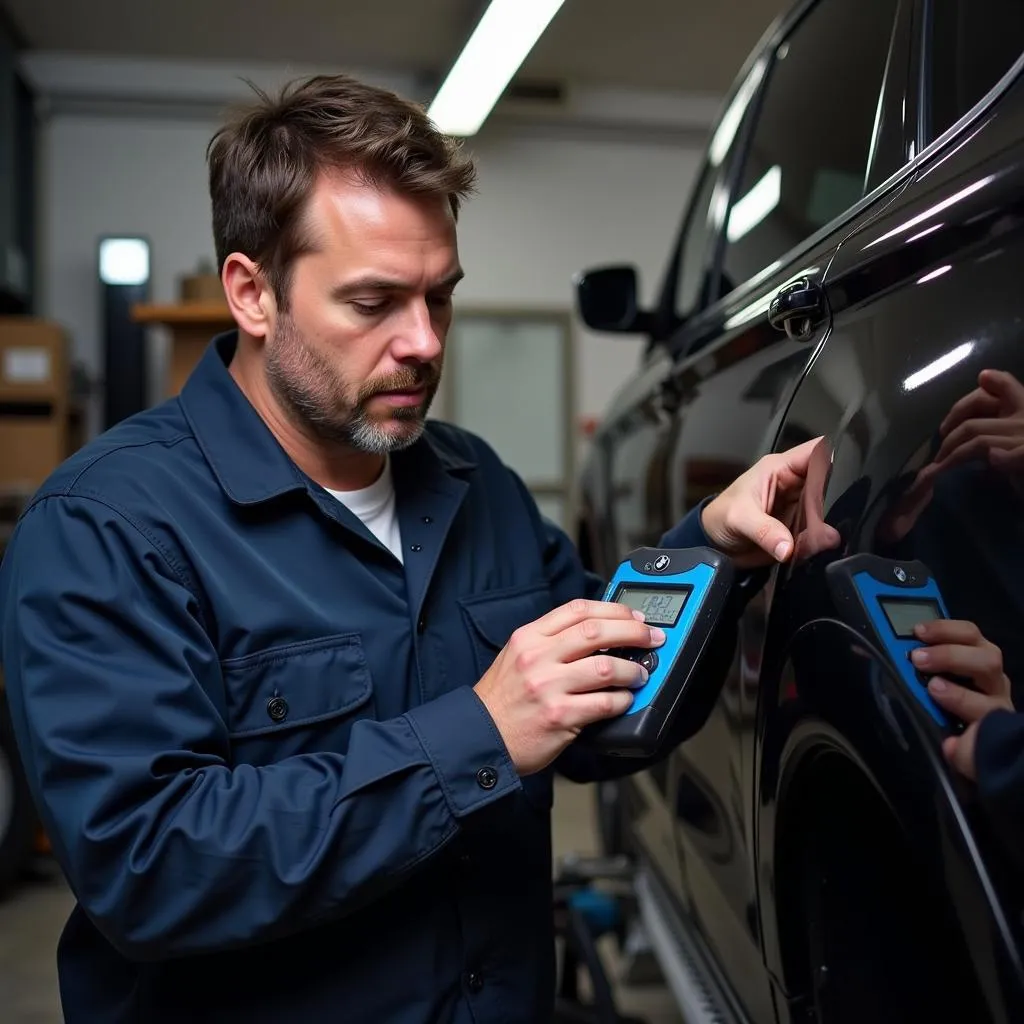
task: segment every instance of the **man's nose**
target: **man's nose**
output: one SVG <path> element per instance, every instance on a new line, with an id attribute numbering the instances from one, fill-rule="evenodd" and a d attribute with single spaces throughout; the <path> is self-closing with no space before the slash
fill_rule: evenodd
<path id="1" fill-rule="evenodd" d="M 417 301 L 410 304 L 409 314 L 403 319 L 400 332 L 393 342 L 393 354 L 397 360 L 414 358 L 423 362 L 429 362 L 441 355 L 442 347 L 437 328 L 432 319 L 430 309 L 425 301 Z"/>

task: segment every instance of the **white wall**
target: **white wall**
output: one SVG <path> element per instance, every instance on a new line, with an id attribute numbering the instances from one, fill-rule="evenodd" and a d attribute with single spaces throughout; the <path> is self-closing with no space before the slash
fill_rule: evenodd
<path id="1" fill-rule="evenodd" d="M 572 275 L 584 266 L 615 261 L 634 262 L 640 269 L 645 298 L 655 292 L 699 158 L 699 130 L 686 141 L 670 135 L 637 133 L 631 138 L 596 136 L 592 132 L 563 133 L 509 120 L 492 125 L 468 144 L 480 164 L 479 194 L 464 211 L 460 232 L 461 255 L 468 274 L 458 293 L 462 304 L 538 305 L 573 308 Z M 99 314 L 95 264 L 97 239 L 102 233 L 142 233 L 153 242 L 153 300 L 175 301 L 179 276 L 192 270 L 200 257 L 213 255 L 203 152 L 216 123 L 208 111 L 191 115 L 169 113 L 131 114 L 123 110 L 91 113 L 86 101 L 68 109 L 58 108 L 42 121 L 40 279 L 43 314 L 63 322 L 73 334 L 76 354 L 94 374 L 100 366 Z M 593 335 L 580 328 L 577 337 L 577 413 L 598 416 L 620 380 L 633 369 L 639 350 L 639 340 Z"/>

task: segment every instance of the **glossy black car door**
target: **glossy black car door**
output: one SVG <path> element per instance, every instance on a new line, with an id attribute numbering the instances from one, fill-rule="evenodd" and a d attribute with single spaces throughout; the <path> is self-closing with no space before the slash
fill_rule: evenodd
<path id="1" fill-rule="evenodd" d="M 1018 59 L 1015 82 L 973 116 L 970 76 L 950 55 L 963 55 L 970 40 L 949 34 L 958 14 L 981 15 L 977 6 L 949 0 L 924 39 L 942 63 L 927 61 L 922 111 L 929 151 L 908 186 L 884 212 L 844 241 L 824 278 L 833 330 L 787 411 L 784 435 L 825 435 L 800 525 L 801 555 L 774 583 L 775 601 L 768 621 L 759 744 L 759 887 L 767 962 L 796 1019 L 805 1020 L 807 998 L 820 1019 L 929 1019 L 1007 1022 L 1023 1019 L 1021 863 L 970 786 L 948 770 L 926 715 L 878 649 L 854 635 L 826 587 L 825 566 L 838 557 L 860 553 L 924 561 L 938 582 L 953 618 L 971 620 L 1000 650 L 1020 708 L 1024 705 L 1024 401 L 1024 307 L 1021 297 L 1024 235 L 1024 72 Z M 991 47 L 991 24 L 976 25 L 981 94 L 998 81 L 1024 48 L 1024 13 L 1018 4 L 980 3 L 1002 11 L 1002 59 Z M 839 548 L 820 549 L 821 521 L 840 531 Z"/>
<path id="2" fill-rule="evenodd" d="M 672 415 L 653 460 L 667 488 L 665 526 L 709 494 L 720 490 L 776 445 L 787 448 L 814 437 L 783 418 L 803 374 L 820 352 L 828 350 L 831 313 L 823 286 L 831 260 L 844 236 L 892 202 L 901 185 L 884 186 L 865 197 L 866 182 L 880 164 L 879 111 L 892 109 L 891 96 L 902 98 L 909 55 L 910 5 L 887 0 L 866 7 L 855 0 L 835 0 L 812 6 L 780 42 L 747 141 L 747 156 L 729 208 L 719 261 L 721 280 L 716 287 L 729 293 L 704 322 L 689 325 L 676 342 L 687 351 L 665 383 L 663 405 Z M 701 729 L 673 752 L 663 776 L 652 781 L 672 821 L 679 883 L 677 891 L 681 912 L 720 963 L 727 966 L 733 993 L 751 1021 L 771 1021 L 774 1012 L 759 931 L 753 825 L 754 726 L 762 635 L 757 604 L 743 620 L 723 688 Z M 799 109 L 802 123 L 818 124 L 841 106 L 844 114 L 810 145 L 794 146 L 792 117 Z M 896 131 L 887 159 L 898 165 L 902 158 L 902 134 Z M 825 53 L 833 76 L 821 77 Z"/>

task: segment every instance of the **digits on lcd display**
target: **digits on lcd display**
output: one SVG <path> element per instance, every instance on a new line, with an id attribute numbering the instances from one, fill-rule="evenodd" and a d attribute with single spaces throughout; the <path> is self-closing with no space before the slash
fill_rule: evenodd
<path id="1" fill-rule="evenodd" d="M 879 598 L 883 610 L 896 636 L 902 638 L 912 638 L 914 625 L 943 617 L 937 601 L 929 599 Z"/>
<path id="2" fill-rule="evenodd" d="M 646 624 L 670 627 L 675 625 L 690 593 L 690 587 L 678 587 L 670 589 L 659 589 L 647 587 L 623 587 L 614 598 L 619 602 L 643 612 Z"/>

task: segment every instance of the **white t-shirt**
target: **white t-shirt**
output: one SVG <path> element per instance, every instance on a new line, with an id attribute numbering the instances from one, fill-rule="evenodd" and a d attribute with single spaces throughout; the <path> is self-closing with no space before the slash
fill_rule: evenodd
<path id="1" fill-rule="evenodd" d="M 403 562 L 399 527 L 395 505 L 395 494 L 391 472 L 390 459 L 386 459 L 383 471 L 376 481 L 366 488 L 352 491 L 339 491 L 328 489 L 328 492 L 355 514 L 364 524 L 399 560 Z"/>

